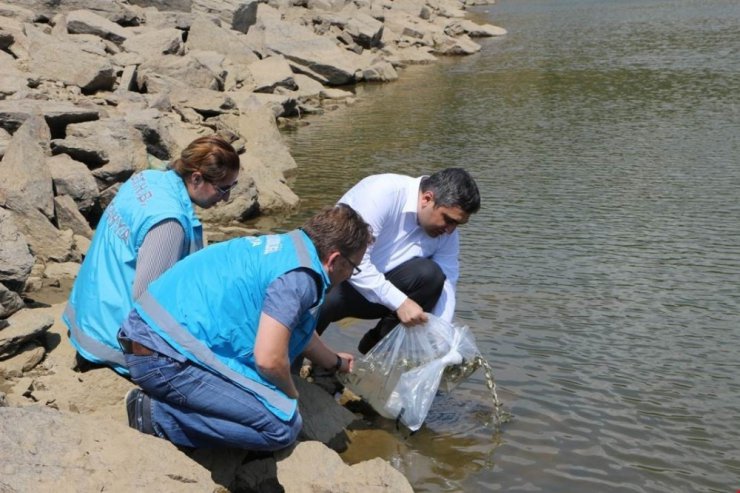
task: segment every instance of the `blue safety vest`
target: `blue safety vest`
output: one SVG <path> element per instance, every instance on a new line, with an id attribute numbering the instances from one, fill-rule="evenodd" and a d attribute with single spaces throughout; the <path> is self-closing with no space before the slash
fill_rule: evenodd
<path id="1" fill-rule="evenodd" d="M 128 371 L 116 336 L 121 324 L 133 307 L 132 293 L 138 252 L 148 231 L 159 222 L 169 219 L 176 219 L 183 227 L 191 252 L 202 248 L 202 225 L 195 215 L 192 202 L 182 178 L 173 171 L 159 171 L 149 170 L 136 174 L 123 184 L 113 200 L 105 210 L 72 289 L 68 303 L 62 318 L 68 327 L 71 343 L 84 358 L 96 363 L 109 365 L 121 374 L 128 375 Z"/>
<path id="2" fill-rule="evenodd" d="M 267 287 L 277 278 L 285 273 L 300 267 L 305 267 L 315 272 L 319 288 L 319 298 L 313 308 L 301 316 L 297 327 L 290 327 L 289 356 L 291 362 L 302 353 L 312 336 L 317 321 L 318 311 L 329 283 L 315 247 L 306 234 L 297 230 L 287 234 L 239 238 L 214 245 L 179 262 L 149 286 L 148 290 L 135 302 L 135 309 L 152 330 L 188 359 L 221 375 L 253 394 L 274 414 L 282 420 L 290 420 L 296 411 L 297 402 L 259 374 L 254 359 L 254 346 Z"/>

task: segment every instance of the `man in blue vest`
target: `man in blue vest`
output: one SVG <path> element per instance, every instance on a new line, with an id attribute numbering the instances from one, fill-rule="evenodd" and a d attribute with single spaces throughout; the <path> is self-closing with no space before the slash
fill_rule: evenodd
<path id="1" fill-rule="evenodd" d="M 298 394 L 290 372 L 291 362 L 303 354 L 318 366 L 344 372 L 351 370 L 353 356 L 347 353 L 337 353 L 324 344 L 315 331 L 318 310 L 328 289 L 350 277 L 373 239 L 369 226 L 350 206 L 341 204 L 323 211 L 307 221 L 302 228 L 286 234 L 238 238 L 209 247 L 182 260 L 156 280 L 138 300 L 118 335 L 132 380 L 142 389 L 133 389 L 126 398 L 129 425 L 143 432 L 167 439 L 178 445 L 192 447 L 224 446 L 266 451 L 284 448 L 295 441 L 302 423 L 297 407 Z"/>

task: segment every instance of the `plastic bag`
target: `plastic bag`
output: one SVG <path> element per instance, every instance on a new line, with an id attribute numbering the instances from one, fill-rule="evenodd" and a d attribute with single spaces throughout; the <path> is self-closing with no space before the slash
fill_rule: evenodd
<path id="1" fill-rule="evenodd" d="M 351 390 L 365 399 L 378 413 L 387 418 L 399 420 L 411 430 L 418 430 L 425 419 L 438 388 L 448 392 L 478 368 L 480 355 L 472 335 L 467 326 L 450 324 L 429 314 L 428 322 L 423 325 L 408 327 L 400 324 L 376 345 L 366 356 L 355 361 L 353 373 L 342 375 L 342 381 Z"/>

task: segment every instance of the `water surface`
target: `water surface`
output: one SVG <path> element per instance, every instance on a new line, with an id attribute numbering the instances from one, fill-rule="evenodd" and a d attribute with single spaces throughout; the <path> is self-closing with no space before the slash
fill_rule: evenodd
<path id="1" fill-rule="evenodd" d="M 310 120 L 310 125 L 285 135 L 300 167 L 292 187 L 303 200 L 301 211 L 282 226 L 291 227 L 321 207 L 334 202 L 347 188 L 369 173 L 390 172 L 418 175 L 449 166 L 464 166 L 477 178 L 482 194 L 482 209 L 463 229 L 457 320 L 472 327 L 481 350 L 494 367 L 503 402 L 515 417 L 500 437 L 491 432 L 489 400 L 481 372 L 450 395 L 437 398 L 425 428 L 410 438 L 386 422 L 381 432 L 357 431 L 348 460 L 384 456 L 409 477 L 417 491 L 640 492 L 724 492 L 740 490 L 740 131 L 740 2 L 725 0 L 501 0 L 498 4 L 473 11 L 474 19 L 507 27 L 507 37 L 483 41 L 481 54 L 404 70 L 398 83 L 357 87 L 359 103 Z M 358 339 L 361 328 L 329 329 L 334 342 L 351 345 Z"/>

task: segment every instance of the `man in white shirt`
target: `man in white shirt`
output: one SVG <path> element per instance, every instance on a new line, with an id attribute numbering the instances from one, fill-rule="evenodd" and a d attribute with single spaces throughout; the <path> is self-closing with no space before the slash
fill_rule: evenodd
<path id="1" fill-rule="evenodd" d="M 360 264 L 354 268 L 353 277 L 330 290 L 321 311 L 316 329 L 320 335 L 330 323 L 348 317 L 364 319 L 380 319 L 377 325 L 365 334 L 357 348 L 364 355 L 400 322 L 410 326 L 427 322 L 426 311 L 448 321 L 452 320 L 455 308 L 455 288 L 459 273 L 459 235 L 457 226 L 468 222 L 470 215 L 478 211 L 480 204 L 480 195 L 475 181 L 465 170 L 458 168 L 447 168 L 428 176 L 416 178 L 394 174 L 383 174 L 370 176 L 360 181 L 339 200 L 355 209 L 371 227 L 376 240 L 367 250 Z"/>

